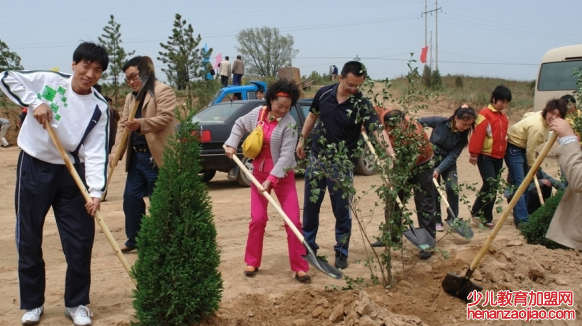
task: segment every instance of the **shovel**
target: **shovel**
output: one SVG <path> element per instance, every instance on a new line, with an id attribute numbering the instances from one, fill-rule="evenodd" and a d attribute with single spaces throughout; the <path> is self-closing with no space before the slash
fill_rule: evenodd
<path id="1" fill-rule="evenodd" d="M 469 224 L 463 220 L 456 217 L 450 206 L 446 197 L 442 192 L 436 179 L 433 177 L 433 182 L 441 198 L 444 202 L 449 212 L 453 218 L 452 220 L 446 219 L 447 224 L 457 233 L 467 239 L 473 239 L 474 233 L 471 228 Z"/>
<path id="2" fill-rule="evenodd" d="M 138 107 L 145 97 L 146 92 L 149 93 L 152 98 L 154 97 L 155 70 L 151 58 L 147 56 L 142 56 L 138 64 L 139 78 L 142 83 L 142 85 L 136 96 L 135 103 L 129 114 L 127 121 L 132 121 L 134 118 Z M 118 148 L 116 152 L 111 166 L 108 173 L 106 187 L 106 191 L 109 186 L 113 172 L 124 150 L 127 146 L 126 142 L 130 132 L 128 129 L 125 129 Z M 101 199 L 104 199 L 106 192 L 104 192 Z"/>
<path id="3" fill-rule="evenodd" d="M 436 244 L 435 240 L 428 231 L 423 228 L 414 228 L 412 223 L 408 224 L 409 229 L 403 232 L 403 235 L 412 243 L 417 247 L 422 250 L 427 250 L 434 247 Z M 361 133 L 367 145 L 374 157 L 378 164 L 380 164 L 379 158 L 365 131 L 362 131 Z M 400 209 L 403 210 L 404 208 L 403 204 L 398 196 L 396 196 L 396 201 Z"/>
<path id="4" fill-rule="evenodd" d="M 50 136 L 54 144 L 64 161 L 67 168 L 74 180 L 86 201 L 87 202 L 91 202 L 92 200 L 86 188 L 61 144 L 49 121 L 46 121 L 44 125 Z M 135 285 L 137 286 L 136 280 L 132 277 L 130 265 L 121 251 L 105 222 L 100 215 L 100 211 L 96 211 L 95 217 L 100 227 L 126 271 Z"/>
<path id="5" fill-rule="evenodd" d="M 536 176 L 534 176 L 534 182 L 536 189 L 540 202 L 541 205 L 543 205 L 545 204 L 542 192 L 541 191 L 538 179 L 536 174 Z"/>
<path id="6" fill-rule="evenodd" d="M 544 146 L 540 154 L 517 190 L 509 204 L 503 210 L 502 215 L 484 244 L 472 262 L 468 269 L 462 277 L 450 272 L 445 277 L 442 283 L 443 290 L 448 293 L 461 299 L 466 301 L 469 294 L 474 291 L 482 291 L 482 287 L 470 281 L 471 276 L 477 267 L 480 261 L 489 248 L 492 242 L 503 225 L 509 214 L 535 175 L 539 167 L 558 136 L 554 131 Z"/>
<path id="7" fill-rule="evenodd" d="M 260 191 L 262 189 L 262 185 L 258 181 L 235 154 L 231 157 L 239 167 L 240 169 L 253 183 L 257 187 L 263 196 L 268 200 L 282 217 L 286 223 L 304 246 L 308 254 L 302 257 L 310 264 L 317 269 L 331 277 L 337 279 L 342 279 L 343 275 L 340 271 L 321 258 L 316 256 L 313 250 L 305 240 L 302 234 L 292 222 L 279 205 L 267 191 Z M 227 147 L 224 144 L 223 147 Z"/>

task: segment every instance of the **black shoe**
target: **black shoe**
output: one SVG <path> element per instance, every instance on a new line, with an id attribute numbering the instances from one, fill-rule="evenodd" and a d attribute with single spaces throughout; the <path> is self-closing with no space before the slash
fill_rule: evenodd
<path id="1" fill-rule="evenodd" d="M 429 251 L 420 250 L 419 254 L 419 258 L 422 260 L 426 260 L 432 257 L 432 253 Z"/>
<path id="2" fill-rule="evenodd" d="M 377 241 L 371 244 L 371 247 L 385 247 L 385 243 L 384 245 L 383 241 L 379 240 L 380 241 Z"/>
<path id="3" fill-rule="evenodd" d="M 336 251 L 335 267 L 339 269 L 344 269 L 348 267 L 347 257 L 340 252 L 341 251 Z"/>
<path id="4" fill-rule="evenodd" d="M 136 249 L 134 248 L 136 247 L 126 246 L 120 249 L 122 253 L 128 253 Z"/>

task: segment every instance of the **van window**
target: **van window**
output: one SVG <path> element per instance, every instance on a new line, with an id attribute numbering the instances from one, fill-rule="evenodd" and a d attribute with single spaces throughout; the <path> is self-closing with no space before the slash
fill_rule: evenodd
<path id="1" fill-rule="evenodd" d="M 577 89 L 576 80 L 577 82 L 577 77 L 573 74 L 576 68 L 582 70 L 582 60 L 577 61 L 563 61 L 559 62 L 543 63 L 540 69 L 540 73 L 538 81 L 538 91 L 571 90 Z"/>

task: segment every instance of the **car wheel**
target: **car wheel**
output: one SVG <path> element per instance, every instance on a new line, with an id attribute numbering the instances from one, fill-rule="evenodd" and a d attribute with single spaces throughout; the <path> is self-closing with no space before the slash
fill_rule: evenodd
<path id="1" fill-rule="evenodd" d="M 375 174 L 376 173 L 375 164 L 375 159 L 373 155 L 370 151 L 369 148 L 365 147 L 364 151 L 360 157 L 358 158 L 356 167 L 355 169 L 355 173 L 361 175 L 366 175 L 366 176 Z"/>
<path id="2" fill-rule="evenodd" d="M 203 182 L 207 183 L 212 180 L 216 173 L 216 170 L 212 170 L 210 169 L 208 170 L 202 170 L 199 174 Z"/>
<path id="3" fill-rule="evenodd" d="M 239 169 L 238 174 L 236 178 L 237 183 L 242 186 L 245 187 L 250 187 L 252 182 L 240 168 Z M 252 173 L 253 171 L 253 164 L 252 166 L 253 159 L 252 159 L 245 157 L 242 160 L 243 165 Z"/>

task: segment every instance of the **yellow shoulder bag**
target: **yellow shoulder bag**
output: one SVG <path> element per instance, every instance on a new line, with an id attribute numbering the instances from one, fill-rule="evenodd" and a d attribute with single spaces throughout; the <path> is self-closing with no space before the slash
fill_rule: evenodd
<path id="1" fill-rule="evenodd" d="M 256 158 L 259 154 L 262 148 L 263 144 L 263 127 L 264 123 L 263 118 L 266 108 L 265 106 L 261 111 L 258 122 L 256 127 L 249 135 L 245 140 L 242 145 L 243 154 L 244 156 L 252 159 Z"/>

